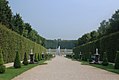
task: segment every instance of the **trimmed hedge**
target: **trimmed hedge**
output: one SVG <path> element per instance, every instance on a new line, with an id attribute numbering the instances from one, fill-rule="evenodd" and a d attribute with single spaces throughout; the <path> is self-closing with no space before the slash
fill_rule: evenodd
<path id="1" fill-rule="evenodd" d="M 108 66 L 109 63 L 108 62 L 107 55 L 105 51 L 103 54 L 103 60 L 102 65 L 104 66 Z"/>
<path id="2" fill-rule="evenodd" d="M 95 54 L 96 48 L 100 49 L 99 50 L 100 58 L 101 61 L 103 58 L 103 53 L 106 52 L 107 53 L 107 57 L 109 62 L 114 62 L 115 61 L 116 51 L 118 51 L 119 49 L 119 32 L 115 32 L 117 33 L 113 33 L 107 36 L 105 36 L 99 39 L 85 44 L 77 47 L 73 49 L 73 53 L 74 51 L 75 55 L 78 55 L 81 51 L 83 55 L 82 56 L 83 60 L 85 60 L 89 59 L 89 53 L 92 52 L 90 53 Z M 75 57 L 78 58 L 78 56 Z"/>
<path id="3" fill-rule="evenodd" d="M 5 72 L 6 68 L 4 64 L 2 52 L 1 48 L 0 51 L 0 74 Z"/>
<path id="4" fill-rule="evenodd" d="M 39 44 L 36 43 L 22 36 L 21 36 L 15 32 L 12 31 L 8 29 L 3 25 L 0 24 L 0 48 L 2 48 L 4 55 L 3 53 L 3 58 L 5 63 L 12 62 L 14 61 L 15 55 L 16 52 L 14 51 L 18 50 L 18 52 L 20 55 L 21 60 L 23 60 L 25 51 L 27 54 L 29 54 L 31 49 L 33 49 L 33 53 L 40 53 L 40 55 L 43 51 L 45 53 L 46 52 L 46 48 L 45 48 Z"/>
<path id="5" fill-rule="evenodd" d="M 114 65 L 115 69 L 119 69 L 119 52 L 118 50 L 116 55 L 115 62 L 115 67 Z"/>
<path id="6" fill-rule="evenodd" d="M 28 58 L 26 57 L 28 57 L 25 51 L 23 62 L 24 65 L 28 65 L 29 61 L 28 63 Z"/>
<path id="7" fill-rule="evenodd" d="M 14 62 L 14 66 L 13 64 L 14 68 L 21 68 L 21 64 L 20 57 L 18 51 L 16 51 L 16 56 Z"/>

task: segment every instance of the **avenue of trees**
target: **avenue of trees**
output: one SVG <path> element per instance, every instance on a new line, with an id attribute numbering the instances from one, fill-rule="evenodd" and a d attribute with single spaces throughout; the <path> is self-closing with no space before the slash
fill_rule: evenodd
<path id="1" fill-rule="evenodd" d="M 107 61 L 114 63 L 115 61 L 117 51 L 119 51 L 119 44 L 118 46 L 119 42 L 119 10 L 117 10 L 108 21 L 104 20 L 100 23 L 100 26 L 97 31 L 93 31 L 89 33 L 85 34 L 81 37 L 78 40 L 78 46 L 73 49 L 74 54 L 75 52 L 75 57 L 78 58 L 79 58 L 79 56 L 80 52 L 81 52 L 83 56 L 82 59 L 85 60 L 89 59 L 89 54 L 90 52 L 92 56 L 93 55 L 96 53 L 96 48 L 98 48 L 98 51 L 100 55 L 100 60 L 105 62 L 102 64 L 106 65 L 108 64 Z M 107 58 L 103 57 L 106 56 L 107 56 Z"/>
<path id="2" fill-rule="evenodd" d="M 89 33 L 84 34 L 83 36 L 78 39 L 78 46 L 79 46 L 83 44 L 88 43 L 88 42 L 96 40 L 104 36 L 108 35 L 112 33 L 114 33 L 118 31 L 119 31 L 119 10 L 115 11 L 115 12 L 112 16 L 108 21 L 104 20 L 101 22 L 99 27 L 97 31 L 93 31 Z"/>
<path id="3" fill-rule="evenodd" d="M 6 0 L 0 0 L 0 23 L 4 25 L 8 28 L 12 30 L 13 31 L 14 31 L 19 34 L 35 42 L 44 46 L 44 44 L 45 38 L 41 37 L 36 30 L 32 29 L 32 25 L 31 27 L 30 23 L 28 23 L 24 22 L 21 16 L 19 15 L 21 14 L 16 13 L 15 15 L 13 14 L 11 8 L 10 10 L 9 2 Z"/>

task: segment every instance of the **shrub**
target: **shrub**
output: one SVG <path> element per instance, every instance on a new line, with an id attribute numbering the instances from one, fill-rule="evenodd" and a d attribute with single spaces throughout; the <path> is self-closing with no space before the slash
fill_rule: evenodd
<path id="1" fill-rule="evenodd" d="M 115 62 L 115 67 L 114 65 L 115 69 L 119 69 L 119 52 L 118 50 L 116 55 Z"/>
<path id="2" fill-rule="evenodd" d="M 34 61 L 37 62 L 38 62 L 38 58 L 37 54 L 35 54 L 35 57 Z"/>
<path id="3" fill-rule="evenodd" d="M 23 62 L 24 65 L 28 65 L 28 61 L 26 52 L 25 51 Z"/>
<path id="4" fill-rule="evenodd" d="M 108 61 L 106 52 L 104 52 L 103 55 L 103 60 L 102 64 L 103 66 L 107 66 L 109 64 Z"/>
<path id="5" fill-rule="evenodd" d="M 16 56 L 14 62 L 14 68 L 21 68 L 20 56 L 19 55 L 18 51 L 16 51 Z"/>
<path id="6" fill-rule="evenodd" d="M 3 59 L 2 50 L 0 48 L 0 65 L 3 65 L 4 63 Z"/>
<path id="7" fill-rule="evenodd" d="M 4 73 L 5 72 L 5 68 L 3 59 L 2 50 L 0 48 L 0 73 Z"/>
<path id="8" fill-rule="evenodd" d="M 38 52 L 38 61 L 40 61 L 40 54 Z"/>
<path id="9" fill-rule="evenodd" d="M 0 73 L 4 73 L 6 68 L 4 65 L 0 65 Z"/>

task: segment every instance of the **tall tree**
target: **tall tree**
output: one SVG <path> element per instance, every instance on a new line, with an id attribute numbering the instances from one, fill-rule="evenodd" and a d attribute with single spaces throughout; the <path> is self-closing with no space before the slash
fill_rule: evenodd
<path id="1" fill-rule="evenodd" d="M 24 26 L 24 24 L 21 16 L 19 15 L 21 14 L 16 14 L 15 16 L 14 14 L 12 21 L 13 19 L 12 23 L 13 21 L 14 28 L 13 26 L 14 31 L 21 35 L 23 34 Z"/>
<path id="2" fill-rule="evenodd" d="M 98 29 L 99 37 L 105 36 L 104 35 L 108 32 L 106 31 L 109 24 L 106 20 L 104 20 L 100 23 L 100 27 Z"/>
<path id="3" fill-rule="evenodd" d="M 118 10 L 114 12 L 116 13 L 114 14 L 113 14 L 111 19 L 109 20 L 110 22 L 112 32 L 114 32 L 119 31 L 119 10 Z"/>
<path id="4" fill-rule="evenodd" d="M 12 12 L 9 6 L 8 7 L 9 2 L 6 0 L 0 0 L 0 22 L 5 25 L 9 28 L 12 29 L 11 19 L 12 17 Z"/>
<path id="5" fill-rule="evenodd" d="M 89 33 L 86 34 L 85 34 L 80 38 L 78 40 L 78 44 L 81 45 L 86 43 L 90 41 L 91 37 Z"/>
<path id="6" fill-rule="evenodd" d="M 97 39 L 99 34 L 97 33 L 99 32 L 93 31 L 90 33 L 91 39 L 90 40 L 92 41 Z"/>

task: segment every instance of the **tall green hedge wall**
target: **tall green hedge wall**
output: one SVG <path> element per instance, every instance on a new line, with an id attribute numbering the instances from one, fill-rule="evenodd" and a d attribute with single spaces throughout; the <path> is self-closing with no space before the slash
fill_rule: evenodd
<path id="1" fill-rule="evenodd" d="M 23 60 L 24 53 L 26 52 L 28 55 L 30 52 L 32 48 L 33 50 L 33 52 L 36 53 L 40 53 L 44 52 L 45 54 L 46 50 L 43 46 L 42 46 L 30 40 L 25 38 L 26 37 L 21 36 L 18 34 L 8 29 L 3 25 L 0 24 L 0 47 L 3 51 L 3 56 L 5 63 L 11 62 L 14 61 L 15 55 L 16 52 L 15 52 L 17 49 L 20 54 L 21 60 Z"/>
<path id="2" fill-rule="evenodd" d="M 80 52 L 82 52 L 83 56 L 82 54 L 84 60 L 87 59 L 89 59 L 90 54 L 89 53 L 93 54 L 91 55 L 95 54 L 96 50 L 97 47 L 99 49 L 100 59 L 101 61 L 103 57 L 103 52 L 106 52 L 108 57 L 108 59 L 110 62 L 114 62 L 115 61 L 116 51 L 118 51 L 119 49 L 119 32 L 115 32 L 117 33 L 113 33 L 107 36 L 105 36 L 99 39 L 92 42 L 90 42 L 86 44 L 79 46 L 73 49 L 73 51 L 75 54 L 75 58 L 80 58 L 78 57 Z"/>

